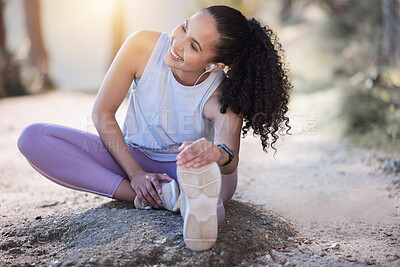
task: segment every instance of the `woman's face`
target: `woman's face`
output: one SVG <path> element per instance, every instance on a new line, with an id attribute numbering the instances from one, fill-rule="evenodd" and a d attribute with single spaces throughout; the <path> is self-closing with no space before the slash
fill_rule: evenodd
<path id="1" fill-rule="evenodd" d="M 203 72 L 208 64 L 212 64 L 210 61 L 214 55 L 211 49 L 215 44 L 218 39 L 218 34 L 214 20 L 208 12 L 204 11 L 200 11 L 195 14 L 184 22 L 177 26 L 172 32 L 170 45 L 168 50 L 164 57 L 164 60 L 167 66 L 184 71 L 193 72 Z"/>

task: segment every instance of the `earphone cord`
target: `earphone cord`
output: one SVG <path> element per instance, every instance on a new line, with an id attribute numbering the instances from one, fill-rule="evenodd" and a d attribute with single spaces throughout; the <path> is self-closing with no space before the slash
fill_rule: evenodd
<path id="1" fill-rule="evenodd" d="M 138 147 L 142 145 L 146 139 L 144 139 L 145 136 L 147 138 L 148 135 L 152 126 L 154 126 L 152 124 L 155 118 L 161 110 L 162 111 L 170 111 L 168 110 L 163 110 L 159 109 L 155 114 L 148 125 L 149 125 L 148 128 L 149 132 L 144 136 L 142 136 L 142 140 L 139 145 L 135 145 L 135 147 Z M 213 69 L 215 67 L 212 67 L 212 68 L 202 73 L 196 81 L 193 86 L 191 86 L 183 96 L 184 97 L 189 91 L 191 89 L 194 87 L 203 75 Z M 168 84 L 170 84 L 170 76 L 172 75 L 172 71 L 170 67 L 169 69 L 168 78 Z M 172 108 L 171 110 L 173 110 L 180 101 L 178 101 Z M 161 107 L 165 100 L 165 94 L 164 97 L 160 106 Z"/>

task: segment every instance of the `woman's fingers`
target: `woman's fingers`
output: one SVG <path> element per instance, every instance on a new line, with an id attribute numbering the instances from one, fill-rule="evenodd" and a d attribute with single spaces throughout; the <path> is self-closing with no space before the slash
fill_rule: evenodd
<path id="1" fill-rule="evenodd" d="M 202 148 L 195 144 L 193 144 L 189 146 L 177 156 L 178 161 L 177 162 L 178 166 L 180 164 L 184 164 L 188 162 L 196 157 L 201 154 L 202 150 L 200 149 Z"/>
<path id="2" fill-rule="evenodd" d="M 210 164 L 215 161 L 213 157 L 211 156 L 206 156 L 208 157 L 202 156 L 196 158 L 187 164 L 190 165 L 187 167 L 192 167 L 197 168 Z"/>
<path id="3" fill-rule="evenodd" d="M 160 194 L 162 194 L 162 187 L 161 182 L 170 182 L 175 179 L 170 177 L 166 174 L 164 173 L 162 174 L 157 174 L 152 180 L 152 182 L 157 191 L 159 195 L 156 197 L 158 197 L 159 200 L 160 198 L 159 197 Z M 162 204 L 160 200 L 160 205 Z M 158 203 L 158 200 L 157 201 Z"/>
<path id="4" fill-rule="evenodd" d="M 215 144 L 205 138 L 201 138 L 187 147 L 178 154 L 177 159 L 177 165 L 183 165 L 186 167 L 193 167 L 197 168 L 211 163 L 218 160 L 218 155 L 220 155 L 216 148 Z"/>
<path id="5" fill-rule="evenodd" d="M 153 207 L 159 208 L 159 204 L 160 205 L 162 204 L 161 200 L 158 195 L 155 188 L 154 189 L 153 183 L 152 183 L 147 186 L 147 190 L 149 194 L 149 197 Z"/>
<path id="6" fill-rule="evenodd" d="M 159 176 L 159 180 L 161 181 L 170 182 L 173 180 L 174 180 L 174 179 L 170 177 L 170 176 L 165 173 L 157 175 Z"/>
<path id="7" fill-rule="evenodd" d="M 144 196 L 144 195 L 141 189 L 139 189 L 136 191 L 137 195 L 141 201 L 142 201 L 144 205 L 148 206 L 152 206 L 150 204 Z"/>
<path id="8" fill-rule="evenodd" d="M 148 203 L 150 203 L 149 207 L 150 206 L 154 207 L 159 208 L 158 204 L 157 203 L 158 201 L 161 202 L 153 186 L 152 179 L 153 179 L 152 175 L 148 174 L 146 174 L 145 177 L 145 183 L 142 184 L 141 190 L 143 194 L 144 197 Z"/>
<path id="9" fill-rule="evenodd" d="M 179 148 L 177 149 L 180 151 L 181 151 L 186 147 L 193 143 L 194 142 L 183 142 Z"/>
<path id="10" fill-rule="evenodd" d="M 162 187 L 161 182 L 170 182 L 174 180 L 165 173 L 161 174 L 157 173 L 144 173 L 143 175 L 139 176 L 134 180 L 131 181 L 131 186 L 140 200 L 146 205 L 151 207 L 158 208 L 163 204 L 159 196 L 162 192 Z"/>
<path id="11" fill-rule="evenodd" d="M 207 150 L 203 150 L 200 148 L 193 149 L 193 150 L 182 157 L 177 163 L 179 165 L 185 165 L 185 167 L 189 167 L 194 164 L 192 163 L 196 160 L 201 160 L 205 157 L 209 157 L 210 156 Z"/>
<path id="12" fill-rule="evenodd" d="M 154 195 L 158 195 L 155 193 L 155 189 L 151 186 L 147 186 L 142 189 L 143 195 L 145 200 L 146 200 L 148 204 L 149 202 L 148 206 L 159 208 L 158 207 L 156 200 L 154 199 Z"/>
<path id="13" fill-rule="evenodd" d="M 159 195 L 160 193 L 161 195 L 162 190 L 161 189 L 161 184 L 160 184 L 158 176 L 154 176 L 151 180 L 153 185 L 156 189 Z M 157 195 L 158 199 L 160 198 Z M 159 201 L 156 198 L 157 202 Z M 160 202 L 159 204 L 161 204 Z"/>

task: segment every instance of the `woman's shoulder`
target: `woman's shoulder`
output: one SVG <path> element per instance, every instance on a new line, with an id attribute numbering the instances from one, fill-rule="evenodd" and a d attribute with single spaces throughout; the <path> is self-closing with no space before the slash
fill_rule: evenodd
<path id="1" fill-rule="evenodd" d="M 204 103 L 203 113 L 204 117 L 212 121 L 214 121 L 214 115 L 217 111 L 218 112 L 222 105 L 219 100 L 221 96 L 221 90 L 225 81 L 225 78 L 207 100 L 205 104 Z"/>
<path id="2" fill-rule="evenodd" d="M 131 52 L 132 58 L 136 63 L 136 78 L 140 78 L 148 61 L 157 42 L 159 38 L 162 33 L 153 31 L 144 30 L 140 30 L 133 33 L 127 38 L 126 42 L 130 48 Z"/>
<path id="3" fill-rule="evenodd" d="M 151 43 L 156 43 L 162 33 L 160 32 L 145 30 L 138 30 L 140 31 L 133 32 L 128 38 L 128 40 L 131 40 L 132 42 L 137 44 L 141 46 L 145 46 L 145 42 L 146 44 Z"/>

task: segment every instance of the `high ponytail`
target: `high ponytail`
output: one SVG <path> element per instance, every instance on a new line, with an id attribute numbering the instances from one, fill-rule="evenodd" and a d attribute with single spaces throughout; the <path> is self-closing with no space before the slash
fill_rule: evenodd
<path id="1" fill-rule="evenodd" d="M 277 37 L 269 27 L 263 26 L 254 18 L 247 20 L 238 10 L 225 6 L 213 6 L 205 9 L 214 18 L 219 36 L 219 40 L 214 49 L 215 56 L 211 61 L 216 62 L 221 62 L 227 65 L 227 78 L 223 84 L 220 101 L 222 105 L 220 112 L 225 113 L 228 106 L 234 112 L 243 118 L 244 124 L 241 130 L 244 138 L 251 127 L 255 135 L 260 135 L 263 149 L 266 153 L 269 146 L 276 151 L 275 144 L 279 137 L 278 133 L 283 135 L 285 128 L 287 133 L 291 128 L 289 124 L 289 118 L 285 115 L 288 110 L 289 96 L 292 86 L 288 78 L 287 70 L 283 62 L 283 49 Z"/>

